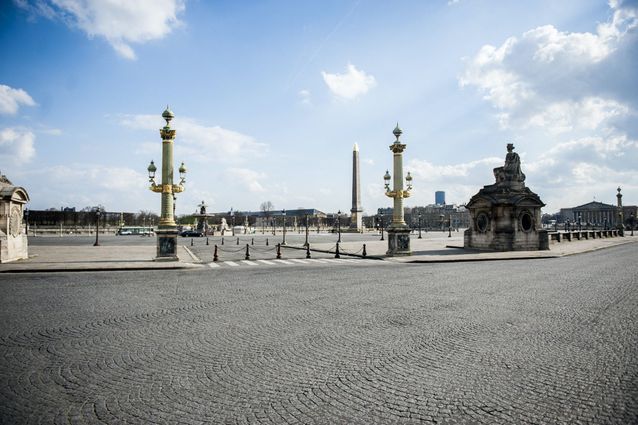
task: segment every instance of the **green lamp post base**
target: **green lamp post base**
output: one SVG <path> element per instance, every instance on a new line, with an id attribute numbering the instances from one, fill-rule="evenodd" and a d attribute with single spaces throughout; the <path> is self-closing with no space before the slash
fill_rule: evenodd
<path id="1" fill-rule="evenodd" d="M 387 230 L 388 248 L 386 255 L 391 256 L 407 256 L 412 255 L 410 247 L 410 230 L 407 226 L 404 228 L 392 228 L 392 227 Z"/>
<path id="2" fill-rule="evenodd" d="M 164 230 L 158 229 L 156 233 L 157 233 L 157 255 L 154 261 L 179 261 L 177 254 L 177 239 L 178 233 L 176 229 Z"/>

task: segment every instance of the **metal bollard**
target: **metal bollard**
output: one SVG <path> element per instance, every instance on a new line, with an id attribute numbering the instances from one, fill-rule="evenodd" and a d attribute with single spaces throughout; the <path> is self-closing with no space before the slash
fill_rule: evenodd
<path id="1" fill-rule="evenodd" d="M 209 239 L 207 235 L 206 240 L 206 244 L 208 247 L 209 243 Z"/>
<path id="2" fill-rule="evenodd" d="M 193 238 L 191 238 L 190 245 L 191 246 L 193 246 Z"/>
<path id="3" fill-rule="evenodd" d="M 222 237 L 221 240 L 221 245 L 224 245 L 224 237 Z"/>
<path id="4" fill-rule="evenodd" d="M 266 242 L 266 246 L 269 246 L 269 241 L 267 237 Z"/>
<path id="5" fill-rule="evenodd" d="M 337 241 L 336 246 L 336 251 L 334 259 L 335 258 L 340 258 L 339 244 Z"/>
<path id="6" fill-rule="evenodd" d="M 236 244 L 239 245 L 239 238 L 237 238 L 237 240 Z"/>
<path id="7" fill-rule="evenodd" d="M 254 245 L 254 238 L 251 238 L 251 245 Z"/>
<path id="8" fill-rule="evenodd" d="M 246 244 L 246 247 L 245 260 L 250 260 L 249 244 Z"/>
<path id="9" fill-rule="evenodd" d="M 218 247 L 215 243 L 214 248 L 213 261 L 216 262 L 218 261 Z"/>
<path id="10" fill-rule="evenodd" d="M 366 258 L 367 254 L 366 248 L 366 244 L 363 244 L 363 248 L 362 255 L 363 258 Z"/>
<path id="11" fill-rule="evenodd" d="M 309 244 L 307 244 L 306 247 L 306 259 L 310 259 L 311 257 Z"/>
<path id="12" fill-rule="evenodd" d="M 277 259 L 281 259 L 281 246 L 278 242 L 277 247 L 277 252 L 276 257 Z"/>

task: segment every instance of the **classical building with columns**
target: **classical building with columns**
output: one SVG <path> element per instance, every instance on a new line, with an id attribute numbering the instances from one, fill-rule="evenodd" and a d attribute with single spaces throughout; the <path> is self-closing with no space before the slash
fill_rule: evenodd
<path id="1" fill-rule="evenodd" d="M 607 204 L 601 202 L 593 201 L 576 207 L 560 209 L 560 214 L 563 221 L 569 220 L 572 223 L 577 224 L 579 216 L 583 225 L 593 225 L 603 227 L 606 225 L 611 228 L 617 226 L 618 222 L 618 209 L 617 205 Z M 633 215 L 635 218 L 638 207 L 634 206 L 622 206 L 625 224 L 628 224 L 628 220 Z"/>

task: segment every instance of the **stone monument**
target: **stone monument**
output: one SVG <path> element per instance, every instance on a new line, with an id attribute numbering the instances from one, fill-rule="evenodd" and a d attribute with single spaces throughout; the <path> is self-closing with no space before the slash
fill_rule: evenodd
<path id="1" fill-rule="evenodd" d="M 469 211 L 471 216 L 470 227 L 464 232 L 464 247 L 484 250 L 505 251 L 540 250 L 549 249 L 549 244 L 547 231 L 541 229 L 541 208 L 545 205 L 538 196 L 525 186 L 525 175 L 522 171 L 518 154 L 514 152 L 514 145 L 510 143 L 507 147 L 507 152 L 504 166 L 493 169 L 496 182 L 491 185 L 486 185 L 476 194 L 472 197 L 466 207 Z"/>
<path id="2" fill-rule="evenodd" d="M 28 259 L 28 244 L 26 232 L 22 220 L 25 205 L 29 200 L 29 196 L 24 188 L 13 185 L 5 175 L 0 174 L 0 263 L 4 263 L 21 259 Z"/>
<path id="3" fill-rule="evenodd" d="M 207 213 L 207 206 L 203 200 L 198 206 L 200 212 L 193 214 L 193 217 L 197 219 L 197 230 L 203 233 L 207 233 L 209 228 L 208 219 L 214 217 L 214 214 Z"/>
<path id="4" fill-rule="evenodd" d="M 361 196 L 360 185 L 359 158 L 359 149 L 356 142 L 353 147 L 353 167 L 352 190 L 352 201 L 351 216 L 350 229 L 359 232 L 363 231 L 362 218 Z"/>

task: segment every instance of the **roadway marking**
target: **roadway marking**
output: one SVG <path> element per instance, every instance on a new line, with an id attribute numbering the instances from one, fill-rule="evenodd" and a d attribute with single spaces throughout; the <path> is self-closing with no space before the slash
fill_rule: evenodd
<path id="1" fill-rule="evenodd" d="M 255 260 L 247 260 L 225 261 L 219 263 L 215 262 L 207 263 L 208 267 L 213 268 L 218 268 L 222 266 L 222 264 L 233 267 L 239 267 L 243 265 L 251 266 L 268 265 L 272 266 L 283 265 L 316 265 L 320 264 L 336 266 L 337 265 L 345 265 L 347 264 L 360 266 L 374 264 L 391 264 L 391 263 L 367 259 L 347 259 L 324 258 L 320 259 L 281 259 L 265 260 L 261 259 Z"/>
<path id="2" fill-rule="evenodd" d="M 308 264 L 308 261 L 299 259 L 293 259 L 289 260 L 291 261 L 303 264 Z"/>
<path id="3" fill-rule="evenodd" d="M 295 264 L 291 262 L 286 260 L 280 259 L 276 259 L 278 260 L 273 260 L 277 263 L 287 264 L 290 265 Z"/>

